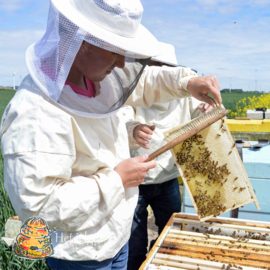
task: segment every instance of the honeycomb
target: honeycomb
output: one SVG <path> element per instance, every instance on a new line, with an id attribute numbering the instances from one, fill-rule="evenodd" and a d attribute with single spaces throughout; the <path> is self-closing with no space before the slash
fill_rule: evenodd
<path id="1" fill-rule="evenodd" d="M 251 184 L 240 157 L 235 143 L 232 138 L 224 117 L 190 138 L 174 147 L 171 151 L 181 176 L 193 203 L 195 209 L 201 222 L 249 203 L 254 202 L 257 208 L 260 209 L 259 205 Z M 165 139 L 173 132 L 183 126 L 182 125 L 166 132 Z"/>

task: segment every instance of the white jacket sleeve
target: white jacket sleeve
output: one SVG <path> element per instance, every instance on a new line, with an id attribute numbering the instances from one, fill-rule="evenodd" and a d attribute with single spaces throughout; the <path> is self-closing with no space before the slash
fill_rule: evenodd
<path id="1" fill-rule="evenodd" d="M 125 121 L 128 135 L 129 145 L 130 150 L 136 150 L 140 148 L 133 136 L 133 131 L 135 127 L 141 124 L 140 122 L 136 121 L 135 120 L 136 108 L 133 107 L 128 105 L 126 105 L 120 110 L 121 116 L 124 120 Z"/>
<path id="2" fill-rule="evenodd" d="M 134 122 L 130 122 L 126 123 L 127 131 L 128 132 L 129 146 L 130 150 L 136 150 L 140 148 L 139 144 L 138 144 L 133 135 L 134 128 L 141 124 L 140 122 L 132 121 Z"/>
<path id="3" fill-rule="evenodd" d="M 50 226 L 65 231 L 79 231 L 98 224 L 113 211 L 125 196 L 125 192 L 120 176 L 113 170 L 114 166 L 109 166 L 102 162 L 103 158 L 98 158 L 98 154 L 94 144 L 98 139 L 98 133 L 93 132 L 94 127 L 86 123 L 84 118 L 79 118 L 86 135 L 83 134 L 76 121 L 72 117 L 43 99 L 42 97 L 27 90 L 22 89 L 17 93 L 8 106 L 2 118 L 1 133 L 2 150 L 4 159 L 4 171 L 5 187 L 15 210 L 22 221 L 31 216 L 38 216 L 44 218 Z M 85 140 L 87 135 L 89 139 Z"/>
<path id="4" fill-rule="evenodd" d="M 199 116 L 200 116 L 201 112 L 198 107 L 200 106 L 198 105 L 202 105 L 205 103 L 201 101 L 198 101 L 200 100 L 193 98 L 195 97 L 190 97 L 189 100 L 189 104 L 191 119 L 193 119 Z"/>
<path id="5" fill-rule="evenodd" d="M 147 66 L 144 71 L 134 91 L 127 101 L 126 104 L 131 106 L 147 108 L 151 107 L 155 103 L 165 103 L 174 99 L 179 98 L 186 97 L 190 97 L 191 95 L 187 90 L 187 86 L 189 79 L 193 77 L 197 77 L 197 74 L 189 68 L 177 67 L 169 67 L 165 66 L 161 67 L 149 67 Z"/>
<path id="6" fill-rule="evenodd" d="M 13 205 L 19 217 L 24 219 L 30 216 L 36 216 L 44 218 L 51 227 L 55 227 L 59 230 L 70 231 L 78 231 L 90 228 L 95 226 L 111 212 L 120 202 L 124 196 L 124 190 L 120 176 L 114 170 L 107 168 L 101 169 L 94 174 L 88 177 L 78 176 L 70 178 L 72 164 L 75 160 L 75 156 L 53 154 L 41 152 L 29 152 L 13 155 L 9 155 L 4 158 L 5 166 L 5 187 Z M 83 226 L 87 223 L 87 228 Z"/>

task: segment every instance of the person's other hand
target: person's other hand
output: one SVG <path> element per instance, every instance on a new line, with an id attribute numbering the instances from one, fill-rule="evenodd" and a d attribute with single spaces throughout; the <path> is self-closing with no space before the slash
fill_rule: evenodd
<path id="1" fill-rule="evenodd" d="M 136 141 L 140 147 L 142 147 L 146 149 L 149 149 L 149 146 L 146 144 L 149 144 L 149 140 L 151 140 L 151 135 L 152 135 L 155 128 L 155 125 L 149 126 L 145 124 L 141 124 L 137 126 L 136 126 L 133 131 L 133 136 Z"/>
<path id="2" fill-rule="evenodd" d="M 211 97 L 208 96 L 208 94 L 211 94 L 217 101 L 220 105 L 222 104 L 222 100 L 220 92 L 220 86 L 219 82 L 215 76 L 204 76 L 200 77 L 194 77 L 190 79 L 187 86 L 187 90 L 197 99 L 201 101 L 203 101 L 209 104 L 215 109 L 216 105 L 214 101 Z"/>
<path id="3" fill-rule="evenodd" d="M 156 163 L 155 160 L 150 161 L 148 162 L 144 162 L 148 157 L 147 153 L 145 155 L 127 159 L 121 162 L 116 166 L 114 170 L 119 174 L 122 180 L 124 188 L 129 188 L 138 186 L 143 182 L 148 170 L 156 167 Z"/>
<path id="4" fill-rule="evenodd" d="M 214 109 L 213 106 L 209 105 L 211 104 L 205 103 L 203 104 L 198 106 L 198 108 L 202 113 L 206 113 Z"/>

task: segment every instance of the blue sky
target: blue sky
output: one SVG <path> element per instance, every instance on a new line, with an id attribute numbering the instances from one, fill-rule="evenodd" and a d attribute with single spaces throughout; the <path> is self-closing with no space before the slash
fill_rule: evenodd
<path id="1" fill-rule="evenodd" d="M 176 50 L 178 63 L 198 70 L 198 75 L 216 75 L 220 82 L 222 88 L 230 88 L 230 76 L 232 88 L 241 88 L 245 90 L 255 90 L 255 82 L 257 78 L 257 90 L 270 92 L 270 0 L 141 0 L 144 7 L 144 14 L 142 22 L 160 41 L 172 44 Z M 0 85 L 12 85 L 12 75 L 8 73 L 18 70 L 16 77 L 17 85 L 23 76 L 27 75 L 27 69 L 25 63 L 25 52 L 28 46 L 36 41 L 43 35 L 46 25 L 49 4 L 49 0 L 0 0 Z"/>

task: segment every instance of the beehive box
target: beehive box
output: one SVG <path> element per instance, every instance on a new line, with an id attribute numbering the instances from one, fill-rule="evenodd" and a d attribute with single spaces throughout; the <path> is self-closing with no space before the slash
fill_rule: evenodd
<path id="1" fill-rule="evenodd" d="M 201 221 L 204 221 L 210 218 L 232 210 L 249 203 L 254 202 L 257 208 L 260 208 L 258 202 L 243 164 L 224 118 L 223 118 L 198 133 L 187 140 L 174 147 L 171 151 L 184 183 L 196 211 Z M 166 132 L 165 139 L 176 130 L 178 130 L 181 126 L 175 128 Z"/>
<path id="2" fill-rule="evenodd" d="M 248 118 L 255 119 L 261 119 L 259 120 L 266 119 L 270 119 L 270 109 L 267 109 L 265 112 L 261 111 L 251 110 L 247 110 L 246 115 Z"/>
<path id="3" fill-rule="evenodd" d="M 243 138 L 244 140 L 253 141 L 258 141 L 258 139 L 268 139 L 270 142 L 270 119 L 258 120 L 242 120 L 230 119 L 226 119 L 226 123 L 227 123 L 232 136 L 235 139 L 239 138 Z"/>
<path id="4" fill-rule="evenodd" d="M 155 244 L 149 253 L 146 260 L 140 268 L 140 270 L 157 269 L 162 269 L 171 270 L 175 269 L 202 270 L 211 270 L 224 269 L 237 270 L 241 269 L 245 270 L 266 269 L 270 269 L 270 223 L 266 222 L 255 222 L 251 221 L 234 219 L 214 218 L 205 222 L 200 222 L 197 216 L 191 215 L 179 214 L 175 213 L 168 222 Z"/>

